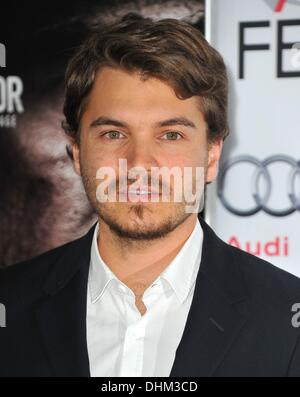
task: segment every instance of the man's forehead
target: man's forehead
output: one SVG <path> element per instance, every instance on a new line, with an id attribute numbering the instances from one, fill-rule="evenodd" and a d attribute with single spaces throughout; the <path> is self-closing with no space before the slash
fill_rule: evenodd
<path id="1" fill-rule="evenodd" d="M 146 79 L 141 76 L 141 72 L 133 72 L 121 69 L 116 67 L 116 68 L 106 66 L 98 70 L 96 74 L 93 86 L 93 90 L 98 94 L 101 90 L 105 91 L 106 95 L 112 96 L 117 98 L 123 96 L 140 99 L 143 97 L 151 97 L 156 98 L 157 101 L 168 98 L 177 101 L 182 102 L 183 100 L 177 97 L 174 89 L 170 82 L 161 79 L 153 76 L 147 76 Z"/>
<path id="2" fill-rule="evenodd" d="M 121 70 L 109 68 L 106 67 L 98 72 L 94 82 L 93 88 L 89 96 L 87 103 L 86 110 L 93 113 L 92 118 L 100 117 L 100 114 L 110 114 L 110 117 L 124 119 L 132 117 L 132 112 L 136 118 L 141 111 L 144 117 L 151 116 L 156 113 L 156 118 L 161 120 L 178 117 L 184 117 L 191 118 L 195 117 L 195 110 L 197 113 L 197 120 L 201 114 L 199 104 L 200 99 L 199 96 L 193 96 L 189 98 L 183 99 L 178 98 L 173 88 L 166 83 L 158 79 L 154 79 L 143 82 L 137 74 L 128 73 Z"/>

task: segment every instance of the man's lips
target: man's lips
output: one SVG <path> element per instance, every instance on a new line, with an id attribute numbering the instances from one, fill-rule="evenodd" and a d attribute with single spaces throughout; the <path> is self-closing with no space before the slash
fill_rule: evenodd
<path id="1" fill-rule="evenodd" d="M 151 190 L 147 188 L 134 189 L 128 188 L 128 189 L 124 191 L 122 190 L 118 192 L 121 194 L 125 194 L 142 195 L 160 195 L 159 191 L 153 190 Z"/>
<path id="2" fill-rule="evenodd" d="M 119 197 L 122 197 L 126 199 L 126 201 L 133 201 L 131 200 L 138 201 L 143 200 L 144 197 L 148 202 L 155 198 L 157 199 L 161 197 L 161 195 L 159 192 L 155 191 L 140 189 L 141 190 L 137 189 L 131 190 L 133 189 L 128 189 L 128 191 L 119 191 Z"/>
<path id="3" fill-rule="evenodd" d="M 150 196 L 148 197 L 155 196 L 161 196 L 161 194 L 160 193 L 150 192 L 138 192 L 131 191 L 127 192 L 119 192 L 120 195 L 127 196 L 127 197 L 134 196 Z"/>

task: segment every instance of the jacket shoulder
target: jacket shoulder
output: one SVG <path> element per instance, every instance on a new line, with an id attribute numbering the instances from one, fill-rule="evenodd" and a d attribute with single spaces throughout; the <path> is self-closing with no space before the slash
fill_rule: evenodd
<path id="1" fill-rule="evenodd" d="M 43 285 L 43 281 L 47 275 L 53 263 L 55 263 L 64 253 L 67 250 L 76 244 L 82 237 L 67 243 L 43 253 L 30 259 L 10 265 L 6 267 L 0 268 L 0 302 L 12 299 L 14 299 L 15 293 L 20 287 L 29 281 L 29 285 L 33 285 L 36 289 Z"/>
<path id="2" fill-rule="evenodd" d="M 206 256 L 210 264 L 214 264 L 213 270 L 219 274 L 218 281 L 221 284 L 229 285 L 231 290 L 233 289 L 238 290 L 238 295 L 247 295 L 252 297 L 252 302 L 263 306 L 265 304 L 274 308 L 284 308 L 285 311 L 288 304 L 300 302 L 300 278 L 281 268 L 272 264 L 268 261 L 245 251 L 226 242 L 200 217 L 200 221 L 206 236 L 206 251 L 211 251 Z"/>
<path id="3" fill-rule="evenodd" d="M 251 295 L 259 296 L 266 301 L 270 301 L 279 303 L 286 302 L 300 302 L 300 278 L 281 268 L 261 258 L 226 243 L 227 250 L 233 261 L 235 261 L 241 272 L 248 290 Z"/>

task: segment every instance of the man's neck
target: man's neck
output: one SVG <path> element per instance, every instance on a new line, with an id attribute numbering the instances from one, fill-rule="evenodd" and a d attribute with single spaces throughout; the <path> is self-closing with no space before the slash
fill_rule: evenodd
<path id="1" fill-rule="evenodd" d="M 99 221 L 99 235 L 102 237 L 98 239 L 98 247 L 100 254 L 104 261 L 115 275 L 134 292 L 136 296 L 140 296 L 148 287 L 171 262 L 176 256 L 194 229 L 197 219 L 197 214 L 192 214 L 179 226 L 163 238 L 147 241 L 142 250 L 137 248 L 134 244 L 124 245 L 122 239 L 114 234 L 104 222 Z"/>

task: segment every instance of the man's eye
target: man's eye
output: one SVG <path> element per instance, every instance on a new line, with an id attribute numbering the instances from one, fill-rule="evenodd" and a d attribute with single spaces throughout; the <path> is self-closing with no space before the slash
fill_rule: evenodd
<path id="1" fill-rule="evenodd" d="M 116 139 L 120 138 L 121 135 L 124 135 L 122 134 L 118 131 L 113 130 L 111 131 L 106 132 L 102 135 L 105 136 L 109 139 Z"/>
<path id="2" fill-rule="evenodd" d="M 167 138 L 163 138 L 163 139 L 172 140 L 177 140 L 181 138 L 182 137 L 181 134 L 175 131 L 171 131 L 173 132 L 167 132 L 164 136 L 168 137 Z"/>

